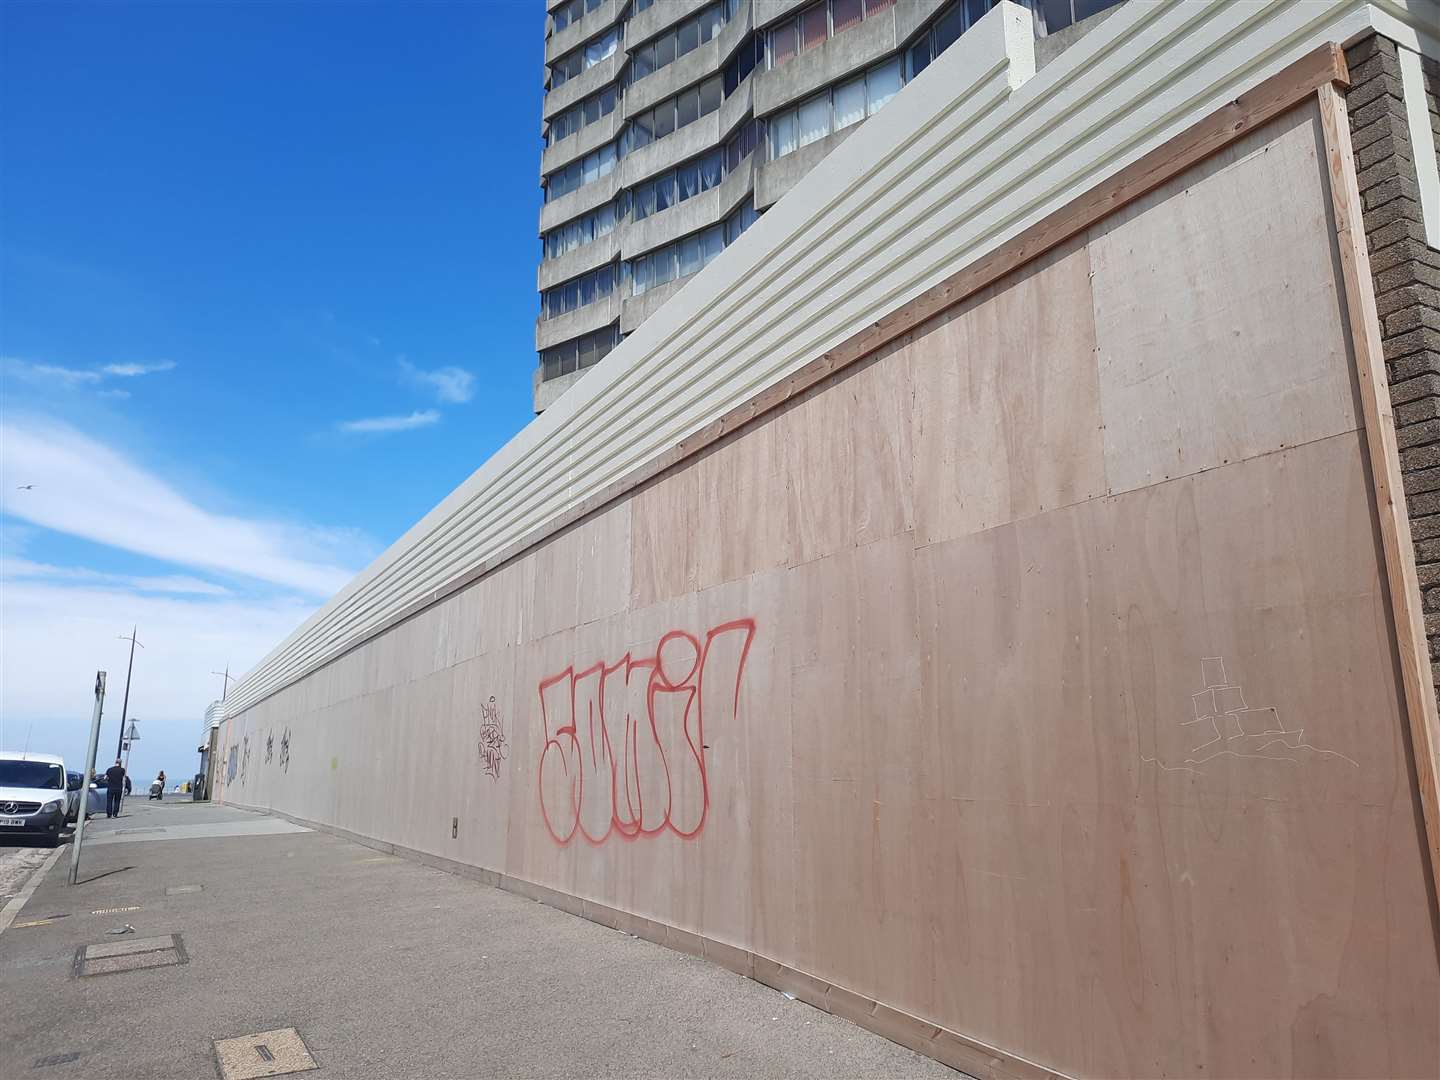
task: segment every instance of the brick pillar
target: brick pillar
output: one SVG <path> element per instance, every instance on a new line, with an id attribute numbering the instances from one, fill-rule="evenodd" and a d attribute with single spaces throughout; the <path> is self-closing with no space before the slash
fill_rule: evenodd
<path id="1" fill-rule="evenodd" d="M 1384 36 L 1371 35 L 1345 51 L 1352 79 L 1347 99 L 1368 246 L 1419 579 L 1423 599 L 1433 683 L 1440 699 L 1440 253 L 1426 241 L 1396 45 Z M 1425 59 L 1423 71 L 1431 122 L 1440 149 L 1440 67 Z"/>

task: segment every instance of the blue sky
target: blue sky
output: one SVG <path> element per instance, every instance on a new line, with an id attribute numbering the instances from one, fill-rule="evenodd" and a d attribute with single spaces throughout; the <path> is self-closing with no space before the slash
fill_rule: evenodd
<path id="1" fill-rule="evenodd" d="M 0 5 L 0 655 L 0 745 L 82 754 L 95 669 L 111 673 L 102 756 L 117 732 L 127 644 L 116 639 L 140 624 L 131 712 L 142 720 L 133 771 L 189 775 L 204 705 L 221 687 L 211 670 L 243 671 L 514 434 L 531 418 L 543 15 L 542 3 L 22 3 Z"/>

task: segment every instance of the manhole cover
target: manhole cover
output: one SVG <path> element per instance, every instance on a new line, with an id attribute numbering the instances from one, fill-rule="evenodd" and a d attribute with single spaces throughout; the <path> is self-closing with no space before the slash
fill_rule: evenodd
<path id="1" fill-rule="evenodd" d="M 312 1070 L 318 1068 L 297 1031 L 291 1027 L 228 1039 L 214 1041 L 215 1052 L 223 1080 L 249 1080 Z"/>
<path id="2" fill-rule="evenodd" d="M 82 977 L 147 969 L 180 964 L 188 962 L 181 936 L 176 933 L 160 937 L 129 939 L 117 942 L 85 946 L 77 950 L 75 958 L 75 974 Z"/>

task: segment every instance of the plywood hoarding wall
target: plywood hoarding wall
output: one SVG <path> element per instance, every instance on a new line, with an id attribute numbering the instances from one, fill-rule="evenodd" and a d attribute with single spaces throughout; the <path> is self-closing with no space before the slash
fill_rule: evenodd
<path id="1" fill-rule="evenodd" d="M 671 944 L 785 967 L 805 995 L 907 1038 L 906 1015 L 994 1052 L 994 1071 L 1040 1068 L 1090 1076 L 1430 1076 L 1440 1060 L 1436 930 L 1317 112 L 1312 104 L 1291 112 L 925 325 L 482 579 L 228 721 L 221 796 L 480 868 L 667 929 Z"/>

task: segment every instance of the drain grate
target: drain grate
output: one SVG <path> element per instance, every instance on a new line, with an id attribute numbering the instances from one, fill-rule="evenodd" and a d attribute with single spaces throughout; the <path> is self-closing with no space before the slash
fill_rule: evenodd
<path id="1" fill-rule="evenodd" d="M 180 934 L 172 934 L 159 937 L 130 939 L 117 942 L 83 946 L 76 951 L 74 962 L 74 975 L 84 977 L 149 969 L 188 963 L 188 958 Z"/>
<path id="2" fill-rule="evenodd" d="M 137 911 L 141 910 L 141 906 L 129 906 L 98 909 L 92 911 L 91 915 L 105 915 Z"/>
<path id="3" fill-rule="evenodd" d="M 214 1041 L 215 1054 L 223 1080 L 247 1080 L 313 1070 L 319 1067 L 309 1052 L 298 1032 L 293 1028 L 268 1031 L 240 1037 Z"/>

